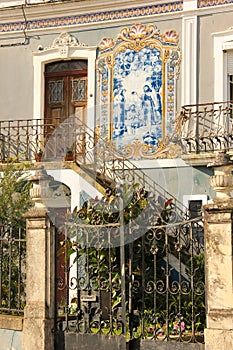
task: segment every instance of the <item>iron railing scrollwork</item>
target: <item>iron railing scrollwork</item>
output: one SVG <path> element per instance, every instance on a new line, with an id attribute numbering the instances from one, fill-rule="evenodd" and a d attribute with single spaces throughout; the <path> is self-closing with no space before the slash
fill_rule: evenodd
<path id="1" fill-rule="evenodd" d="M 200 223 L 201 218 L 190 220 L 177 221 L 176 214 L 176 209 L 171 202 L 169 207 L 158 209 L 161 202 L 157 202 L 157 210 L 154 197 L 148 195 L 145 207 L 132 218 L 132 210 L 129 217 L 126 204 L 124 210 L 114 212 L 115 216 L 105 216 L 109 209 L 109 202 L 91 201 L 79 211 L 71 216 L 57 236 L 57 308 L 56 329 L 66 332 L 89 333 L 124 336 L 127 341 L 143 338 L 154 340 L 173 340 L 189 342 L 203 342 L 203 333 L 205 325 L 204 245 L 203 227 Z M 109 217 L 112 222 L 107 224 Z"/>
<path id="2" fill-rule="evenodd" d="M 233 148 L 233 101 L 227 101 L 223 102 L 191 105 L 182 106 L 180 115 L 177 121 L 175 138 L 177 142 L 180 140 L 184 154 L 189 153 L 195 153 L 210 152 L 224 150 L 228 150 Z"/>
<path id="3" fill-rule="evenodd" d="M 46 137 L 54 132 L 55 128 L 54 124 L 46 122 L 42 119 L 27 119 L 23 120 L 18 120 L 0 121 L 0 156 L 1 162 L 12 161 L 35 161 L 36 154 L 42 149 L 44 148 Z"/>
<path id="4" fill-rule="evenodd" d="M 187 341 L 202 341 L 203 330 L 205 321 L 203 265 L 203 227 L 200 220 L 191 220 L 188 212 L 180 202 L 144 173 L 135 167 L 133 163 L 116 154 L 110 142 L 100 139 L 97 133 L 87 127 L 75 116 L 60 123 L 50 124 L 41 119 L 35 120 L 0 122 L 1 148 L 1 160 L 5 161 L 12 157 L 18 161 L 28 160 L 32 161 L 39 149 L 43 148 L 43 161 L 63 161 L 67 146 L 73 150 L 76 164 L 109 191 L 107 197 L 85 204 L 57 234 L 57 244 L 59 248 L 57 253 L 56 294 L 56 330 L 103 334 L 122 335 L 127 339 L 142 338 L 150 338 L 156 340 L 168 340 L 172 338 Z M 127 186 L 122 211 L 118 202 L 123 194 L 118 195 L 118 187 L 121 183 Z M 206 118 L 204 125 L 212 126 L 211 119 Z M 2 255 L 4 251 L 5 238 L 1 238 Z M 200 143 L 196 135 L 193 143 Z"/>
<path id="5" fill-rule="evenodd" d="M 150 192 L 152 197 L 158 197 L 164 205 L 167 201 L 171 201 L 176 208 L 175 214 L 178 221 L 189 218 L 189 212 L 178 199 L 167 191 L 144 172 L 136 167 L 133 162 L 121 156 L 115 152 L 115 148 L 112 141 L 104 140 L 99 137 L 98 133 L 92 130 L 78 119 L 78 117 L 72 117 L 63 122 L 59 127 L 59 135 L 62 135 L 61 139 L 70 138 L 69 144 L 75 149 L 75 160 L 79 167 L 89 174 L 102 184 L 105 189 L 108 188 L 115 190 L 116 186 L 122 183 L 127 183 L 131 186 L 136 186 Z M 54 145 L 55 143 L 55 139 L 51 138 L 48 143 Z"/>
<path id="6" fill-rule="evenodd" d="M 5 314 L 17 315 L 22 314 L 25 306 L 26 298 L 25 288 L 26 284 L 26 228 L 14 227 L 11 224 L 0 227 L 0 232 L 0 313 Z"/>
<path id="7" fill-rule="evenodd" d="M 0 155 L 2 162 L 10 160 L 19 161 L 34 161 L 39 150 L 43 150 L 42 162 L 59 162 L 64 161 L 67 149 L 71 149 L 74 153 L 74 159 L 78 166 L 93 177 L 105 188 L 109 187 L 113 190 L 117 184 L 124 182 L 133 185 L 137 185 L 153 193 L 159 194 L 162 201 L 172 200 L 177 209 L 177 216 L 186 218 L 190 215 L 185 207 L 172 195 L 142 171 L 135 166 L 130 160 L 126 160 L 121 156 L 115 152 L 112 141 L 102 140 L 97 133 L 84 124 L 76 115 L 63 120 L 57 119 L 51 123 L 43 119 L 39 119 L 8 121 L 0 121 L 0 140 L 1 144 L 0 151 Z"/>

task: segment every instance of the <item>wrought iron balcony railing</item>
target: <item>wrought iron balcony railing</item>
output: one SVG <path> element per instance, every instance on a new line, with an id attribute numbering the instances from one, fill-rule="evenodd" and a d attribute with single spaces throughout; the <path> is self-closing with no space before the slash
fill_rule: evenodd
<path id="1" fill-rule="evenodd" d="M 38 151 L 43 150 L 42 162 L 60 162 L 64 160 L 66 155 L 67 149 L 73 153 L 74 160 L 78 166 L 104 186 L 114 189 L 117 184 L 126 182 L 133 186 L 137 184 L 152 194 L 162 210 L 165 203 L 169 201 L 174 208 L 173 221 L 180 222 L 189 218 L 188 210 L 173 196 L 142 171 L 137 168 L 133 162 L 125 159 L 115 152 L 115 148 L 112 142 L 106 141 L 99 138 L 98 132 L 95 132 L 85 125 L 79 118 L 74 116 L 69 118 L 64 121 L 57 120 L 53 123 L 45 123 L 44 119 L 19 120 L 11 121 L 0 121 L 0 157 L 3 163 L 9 159 L 17 161 L 29 161 L 34 162 Z"/>
<path id="2" fill-rule="evenodd" d="M 227 101 L 225 102 L 190 105 L 183 106 L 181 110 L 180 116 L 177 121 L 177 125 L 176 134 L 181 141 L 183 153 L 195 153 L 210 152 L 222 150 L 228 150 L 233 148 L 233 101 Z"/>
<path id="3" fill-rule="evenodd" d="M 55 128 L 53 124 L 45 123 L 43 119 L 28 119 L 26 120 L 16 120 L 0 121 L 0 158 L 1 162 L 12 161 L 31 161 L 35 160 L 36 156 L 40 149 L 44 149 L 44 135 L 47 134 L 47 135 L 52 134 Z"/>

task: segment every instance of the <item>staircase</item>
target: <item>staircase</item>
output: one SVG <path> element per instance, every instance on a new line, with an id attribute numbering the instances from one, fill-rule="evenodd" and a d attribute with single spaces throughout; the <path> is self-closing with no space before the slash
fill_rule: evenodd
<path id="1" fill-rule="evenodd" d="M 28 161 L 33 165 L 38 165 L 35 161 L 36 153 L 43 148 L 43 153 L 42 162 L 47 163 L 55 164 L 59 163 L 63 167 L 69 167 L 98 183 L 104 189 L 109 189 L 114 190 L 116 186 L 123 183 L 127 183 L 134 187 L 142 188 L 148 192 L 151 204 L 156 209 L 159 217 L 164 209 L 169 209 L 171 213 L 169 222 L 180 223 L 189 220 L 189 212 L 175 197 L 168 192 L 142 171 L 137 168 L 132 161 L 126 160 L 115 153 L 111 142 L 103 140 L 99 137 L 98 133 L 92 130 L 79 119 L 76 117 L 70 117 L 61 123 L 57 122 L 58 128 L 51 124 L 45 124 L 43 119 L 11 121 L 0 121 L 0 128 L 1 141 L 0 154 L 2 162 L 12 159 L 17 162 Z M 74 154 L 74 162 L 68 162 L 70 165 L 64 165 L 64 157 L 68 149 L 72 149 Z"/>
<path id="2" fill-rule="evenodd" d="M 189 219 L 189 214 L 187 208 L 172 195 L 163 188 L 150 177 L 142 171 L 137 168 L 132 161 L 126 160 L 114 151 L 113 143 L 100 138 L 97 132 L 91 130 L 88 126 L 84 124 L 76 117 L 70 117 L 58 127 L 55 133 L 51 136 L 46 145 L 44 160 L 47 161 L 46 152 L 50 154 L 54 144 L 58 144 L 58 137 L 63 140 L 62 144 L 69 148 L 73 147 L 75 164 L 77 171 L 81 171 L 100 184 L 104 188 L 114 190 L 119 184 L 127 183 L 134 187 L 142 188 L 148 192 L 151 204 L 153 201 L 153 207 L 157 209 L 159 216 L 164 209 L 172 209 L 173 214 L 170 217 L 170 221 L 177 222 L 182 222 Z M 60 152 L 56 150 L 53 154 Z"/>

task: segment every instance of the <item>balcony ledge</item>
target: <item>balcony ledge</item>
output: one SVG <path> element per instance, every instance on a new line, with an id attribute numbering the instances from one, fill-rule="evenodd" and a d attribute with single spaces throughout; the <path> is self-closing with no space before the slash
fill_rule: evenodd
<path id="1" fill-rule="evenodd" d="M 0 328 L 3 329 L 13 330 L 17 330 L 21 331 L 23 328 L 23 316 L 19 316 L 5 315 L 1 314 L 0 317 Z"/>
<path id="2" fill-rule="evenodd" d="M 186 154 L 181 156 L 182 160 L 187 164 L 191 166 L 205 166 L 210 163 L 212 163 L 215 158 L 216 154 L 215 152 L 210 152 L 212 153 L 206 153 L 192 154 L 194 153 Z"/>

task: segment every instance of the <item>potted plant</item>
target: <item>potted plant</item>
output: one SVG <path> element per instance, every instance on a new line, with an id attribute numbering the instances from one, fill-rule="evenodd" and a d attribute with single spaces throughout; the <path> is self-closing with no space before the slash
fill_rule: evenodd
<path id="1" fill-rule="evenodd" d="M 65 157 L 65 161 L 73 161 L 74 159 L 74 153 L 72 149 L 67 149 Z"/>
<path id="2" fill-rule="evenodd" d="M 41 162 L 42 157 L 43 153 L 44 152 L 40 149 L 35 155 L 35 158 L 36 162 Z"/>

